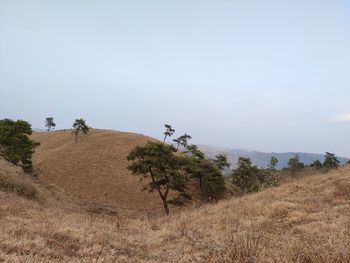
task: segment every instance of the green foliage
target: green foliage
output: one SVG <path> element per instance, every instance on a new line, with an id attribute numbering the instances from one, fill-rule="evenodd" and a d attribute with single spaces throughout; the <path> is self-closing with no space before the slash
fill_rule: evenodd
<path id="1" fill-rule="evenodd" d="M 165 129 L 164 136 L 164 142 L 165 142 L 167 137 L 171 137 L 175 132 L 175 128 L 174 130 L 171 125 L 167 124 L 164 125 L 166 130 Z"/>
<path id="2" fill-rule="evenodd" d="M 269 186 L 274 186 L 279 184 L 278 178 L 271 173 L 269 169 L 259 169 L 257 166 L 253 165 L 250 159 L 244 157 L 240 157 L 238 161 L 238 167 L 233 171 L 232 176 L 232 182 L 237 188 L 240 192 L 244 193 L 255 192 L 259 191 L 263 188 Z"/>
<path id="3" fill-rule="evenodd" d="M 219 169 L 212 163 L 208 160 L 202 160 L 200 163 L 201 174 L 203 175 L 203 194 L 205 199 L 209 201 L 210 200 L 216 200 L 222 198 L 223 195 L 225 191 L 225 183 L 224 178 L 221 173 Z"/>
<path id="4" fill-rule="evenodd" d="M 184 152 L 188 154 L 192 157 L 196 159 L 201 160 L 205 159 L 205 156 L 203 152 L 198 149 L 197 145 L 191 145 L 187 146 L 187 151 Z"/>
<path id="5" fill-rule="evenodd" d="M 325 157 L 324 164 L 323 162 L 323 167 L 331 169 L 335 168 L 339 168 L 338 167 L 340 163 L 340 162 L 336 156 L 332 153 L 326 152 Z"/>
<path id="6" fill-rule="evenodd" d="M 216 155 L 214 159 L 212 161 L 220 171 L 224 171 L 224 170 L 229 168 L 230 167 L 230 163 L 228 163 L 227 158 L 227 156 L 226 155 L 218 154 L 220 155 Z"/>
<path id="7" fill-rule="evenodd" d="M 260 185 L 261 179 L 261 175 L 260 171 L 258 167 L 252 164 L 251 160 L 248 158 L 243 157 L 239 157 L 238 163 L 238 167 L 233 171 L 232 176 L 232 183 L 242 192 L 255 192 L 260 190 Z"/>
<path id="8" fill-rule="evenodd" d="M 176 154 L 176 150 L 173 146 L 158 142 L 149 142 L 144 146 L 138 146 L 128 154 L 127 159 L 133 162 L 127 167 L 134 175 L 141 175 L 145 178 L 150 177 L 149 190 L 152 191 L 157 190 L 163 202 L 163 205 L 166 213 L 169 214 L 169 209 L 167 204 L 167 200 L 170 189 L 171 190 L 182 192 L 185 190 L 185 185 L 186 179 L 185 172 L 189 157 Z"/>
<path id="9" fill-rule="evenodd" d="M 223 167 L 225 159 L 220 159 L 220 162 L 216 163 L 211 160 L 205 159 L 204 153 L 200 151 L 196 145 L 191 145 L 187 147 L 187 152 L 186 152 L 189 156 L 188 163 L 186 167 L 187 171 L 190 176 L 198 179 L 202 196 L 206 200 L 218 199 L 223 196 L 225 189 L 225 185 L 224 178 L 218 166 Z"/>
<path id="10" fill-rule="evenodd" d="M 301 170 L 305 167 L 304 163 L 300 162 L 300 159 L 298 154 L 297 154 L 292 158 L 290 158 L 288 162 L 288 166 L 289 170 L 293 173 L 295 173 Z"/>
<path id="11" fill-rule="evenodd" d="M 177 143 L 176 147 L 159 142 L 149 142 L 143 147 L 139 146 L 129 153 L 127 159 L 133 162 L 127 167 L 133 174 L 140 175 L 144 178 L 150 178 L 149 186 L 146 188 L 151 191 L 157 191 L 162 200 L 165 211 L 169 214 L 168 203 L 176 205 L 182 205 L 191 198 L 185 192 L 185 185 L 189 176 L 198 179 L 200 183 L 200 188 L 203 198 L 206 200 L 220 199 L 223 195 L 225 190 L 225 182 L 220 170 L 229 167 L 226 156 L 218 155 L 215 160 L 210 161 L 206 159 L 204 153 L 198 149 L 197 145 L 188 145 L 188 141 L 192 136 L 185 134 L 172 141 Z M 165 126 L 164 139 L 173 135 L 175 131 L 171 126 L 166 124 Z M 171 200 L 167 200 L 168 196 L 170 190 L 181 192 L 177 197 L 173 197 Z M 187 150 L 183 152 L 177 152 L 180 145 Z"/>
<path id="12" fill-rule="evenodd" d="M 180 146 L 180 145 L 184 147 L 185 149 L 188 145 L 188 140 L 192 139 L 193 138 L 189 135 L 185 133 L 185 134 L 176 139 L 172 140 L 176 143 L 177 143 L 177 147 L 176 149 L 178 150 Z"/>
<path id="13" fill-rule="evenodd" d="M 28 136 L 32 134 L 31 126 L 28 122 L 21 120 L 14 121 L 9 119 L 0 120 L 0 155 L 6 160 L 16 165 L 20 165 L 25 172 L 32 172 L 32 154 L 34 153 L 35 147 L 39 145 L 39 143 L 33 142 Z"/>
<path id="14" fill-rule="evenodd" d="M 278 159 L 274 156 L 272 156 L 270 161 L 269 168 L 269 169 L 274 170 L 276 170 L 276 166 L 278 165 Z"/>
<path id="15" fill-rule="evenodd" d="M 50 130 L 55 128 L 56 125 L 53 119 L 53 117 L 47 117 L 45 122 L 45 126 L 47 129 L 47 131 L 51 131 Z"/>
<path id="16" fill-rule="evenodd" d="M 85 120 L 81 118 L 80 119 L 76 119 L 74 123 L 73 122 L 73 127 L 74 129 L 72 133 L 75 135 L 75 142 L 77 142 L 79 133 L 82 132 L 85 134 L 89 132 L 90 127 L 87 125 Z"/>
<path id="17" fill-rule="evenodd" d="M 321 169 L 323 166 L 323 165 L 320 160 L 315 160 L 314 162 L 310 164 L 310 167 L 313 167 L 317 169 Z"/>

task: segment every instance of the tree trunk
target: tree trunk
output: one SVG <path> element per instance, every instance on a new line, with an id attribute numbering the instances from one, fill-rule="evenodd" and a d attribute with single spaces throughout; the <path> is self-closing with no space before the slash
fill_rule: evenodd
<path id="1" fill-rule="evenodd" d="M 165 193 L 163 194 L 159 186 L 156 186 L 156 188 L 162 200 L 163 204 L 163 206 L 167 215 L 169 215 L 169 210 L 167 201 L 167 197 L 169 192 L 169 185 L 166 189 Z M 154 174 L 153 176 L 152 170 L 153 169 L 149 168 L 149 172 L 151 176 L 152 182 L 155 183 Z"/>
<path id="2" fill-rule="evenodd" d="M 201 193 L 202 191 L 202 195 L 204 195 L 203 186 L 203 180 L 201 176 L 199 178 Z"/>
<path id="3" fill-rule="evenodd" d="M 76 133 L 75 136 L 75 142 L 77 142 L 78 138 L 78 133 Z"/>
<path id="4" fill-rule="evenodd" d="M 167 135 L 165 135 L 163 143 L 164 142 L 165 143 Z"/>
<path id="5" fill-rule="evenodd" d="M 167 201 L 164 199 L 163 200 L 163 204 L 166 214 L 169 215 L 169 210 Z"/>

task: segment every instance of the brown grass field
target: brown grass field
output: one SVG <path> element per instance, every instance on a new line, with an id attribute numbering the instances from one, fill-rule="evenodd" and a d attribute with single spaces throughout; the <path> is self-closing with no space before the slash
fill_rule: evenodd
<path id="1" fill-rule="evenodd" d="M 165 217 L 159 207 L 159 198 L 146 192 L 139 192 L 139 187 L 123 192 L 131 194 L 132 210 L 140 209 L 136 217 L 129 218 L 119 213 L 108 213 L 104 210 L 94 209 L 86 209 L 86 202 L 96 201 L 129 209 L 128 195 L 124 200 L 114 201 L 111 197 L 113 188 L 121 192 L 123 187 L 112 180 L 126 169 L 120 164 L 121 171 L 115 170 L 102 157 L 106 154 L 110 160 L 126 162 L 111 153 L 107 154 L 99 143 L 88 150 L 101 154 L 100 163 L 90 163 L 92 157 L 83 155 L 72 160 L 74 154 L 74 139 L 63 132 L 32 136 L 42 143 L 35 157 L 35 165 L 38 170 L 38 179 L 28 179 L 18 168 L 0 160 L 0 183 L 0 196 L 0 262 L 176 262 L 230 262 L 251 263 L 261 262 L 332 263 L 350 263 L 350 165 L 325 173 L 307 176 L 301 179 L 284 182 L 281 186 L 267 189 L 259 193 L 238 197 L 199 207 L 189 207 Z M 105 133 L 106 144 L 121 145 L 129 145 L 126 138 L 124 142 L 115 142 L 109 131 L 95 131 L 87 138 L 93 140 Z M 110 186 L 93 176 L 98 170 L 103 170 L 110 180 Z M 77 174 L 86 175 L 92 186 L 86 186 L 81 178 L 69 178 Z M 66 138 L 62 146 L 50 137 L 58 136 Z M 125 173 L 125 181 L 138 184 L 131 175 Z M 83 183 L 84 189 L 91 187 L 91 192 L 83 193 L 77 184 Z M 76 163 L 76 170 L 71 171 L 66 167 L 71 167 L 68 162 Z M 144 198 L 146 208 L 133 202 L 141 202 Z M 108 187 L 108 195 L 98 196 L 105 191 L 104 187 Z M 84 139 L 82 135 L 79 147 L 84 147 Z M 21 190 L 15 190 L 10 185 L 19 185 Z M 60 163 L 50 166 L 49 163 L 54 160 Z M 130 147 L 140 142 L 135 138 Z M 133 134 L 122 134 L 133 139 Z M 97 183 L 95 193 L 93 189 L 93 185 Z M 109 175 L 109 171 L 114 171 L 114 175 Z M 84 161 L 88 167 L 83 167 Z M 72 193 L 80 191 L 78 195 Z"/>
<path id="2" fill-rule="evenodd" d="M 45 183 L 53 184 L 65 190 L 68 195 L 78 199 L 89 204 L 95 204 L 100 207 L 116 209 L 121 213 L 135 214 L 142 213 L 154 213 L 154 211 L 162 211 L 162 205 L 158 198 L 157 193 L 148 193 L 148 191 L 141 191 L 145 184 L 140 184 L 140 178 L 132 175 L 127 169 L 128 162 L 126 159 L 127 154 L 137 145 L 141 145 L 155 139 L 138 134 L 104 130 L 92 130 L 87 134 L 80 135 L 77 144 L 74 140 L 74 135 L 69 131 L 42 132 L 34 133 L 31 138 L 41 144 L 37 149 L 33 159 L 35 171 L 40 181 Z"/>

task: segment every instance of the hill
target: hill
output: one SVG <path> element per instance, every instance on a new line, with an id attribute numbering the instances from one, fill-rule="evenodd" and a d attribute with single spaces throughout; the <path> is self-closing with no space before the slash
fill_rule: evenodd
<path id="1" fill-rule="evenodd" d="M 341 263 L 350 262 L 350 167 L 343 167 L 327 174 L 315 175 L 255 194 L 227 200 L 174 214 L 169 217 L 162 216 L 157 218 L 144 216 L 133 219 L 129 219 L 77 210 L 67 209 L 62 206 L 45 206 L 38 200 L 22 197 L 10 192 L 0 191 L 0 262 L 152 262 L 221 262 L 225 263 L 240 262 L 252 262 Z M 9 175 L 13 174 L 14 169 L 10 168 Z"/>
<path id="2" fill-rule="evenodd" d="M 211 158 L 218 154 L 227 154 L 228 160 L 231 164 L 233 169 L 235 168 L 239 157 L 247 157 L 251 159 L 253 163 L 259 167 L 267 167 L 270 161 L 272 156 L 276 156 L 279 161 L 277 168 L 280 169 L 287 167 L 289 159 L 294 157 L 297 153 L 299 155 L 301 162 L 302 162 L 308 165 L 312 163 L 316 160 L 324 161 L 324 155 L 320 154 L 307 153 L 299 152 L 292 152 L 278 153 L 274 152 L 270 153 L 255 151 L 250 151 L 239 149 L 230 149 L 204 145 L 200 145 L 199 147 L 207 156 Z M 347 158 L 339 157 L 339 161 L 343 164 L 350 160 Z"/>
<path id="3" fill-rule="evenodd" d="M 141 191 L 145 184 L 140 184 L 140 178 L 132 175 L 127 169 L 128 162 L 125 157 L 135 146 L 144 144 L 153 138 L 133 133 L 94 129 L 87 134 L 82 134 L 76 144 L 74 138 L 70 131 L 38 132 L 33 133 L 32 139 L 41 143 L 33 157 L 33 162 L 37 176 L 39 181 L 48 184 L 53 184 L 65 190 L 68 195 L 78 199 L 89 204 L 95 204 L 101 207 L 109 207 L 121 213 L 156 213 L 163 210 L 159 197 L 156 193 L 150 193 L 146 191 Z"/>
<path id="4" fill-rule="evenodd" d="M 4 160 L 0 156 L 0 192 L 5 193 L 13 194 L 24 198 L 30 200 L 37 202 L 43 207 L 62 207 L 68 210 L 70 209 L 76 211 L 81 210 L 85 210 L 86 208 L 79 200 L 67 195 L 67 193 L 62 189 L 52 184 L 46 183 L 40 181 L 36 178 L 27 174 L 25 174 L 21 168 L 10 163 Z"/>

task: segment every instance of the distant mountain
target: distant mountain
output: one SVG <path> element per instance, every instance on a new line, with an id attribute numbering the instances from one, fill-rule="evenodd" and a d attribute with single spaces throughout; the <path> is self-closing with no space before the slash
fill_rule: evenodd
<path id="1" fill-rule="evenodd" d="M 35 132 L 41 132 L 46 131 L 46 130 L 38 128 L 33 128 L 31 129 Z"/>
<path id="2" fill-rule="evenodd" d="M 275 156 L 279 162 L 277 168 L 280 169 L 287 166 L 288 160 L 298 154 L 301 161 L 308 165 L 317 160 L 324 161 L 324 155 L 320 154 L 296 152 L 275 153 L 275 152 L 270 153 L 255 151 L 250 151 L 239 149 L 229 149 L 211 146 L 203 145 L 198 145 L 199 149 L 205 153 L 207 157 L 212 158 L 219 154 L 226 154 L 228 160 L 231 164 L 231 168 L 235 168 L 239 157 L 246 157 L 250 158 L 255 165 L 266 168 L 269 163 L 272 156 Z M 350 160 L 348 158 L 338 157 L 339 161 L 343 164 Z"/>

